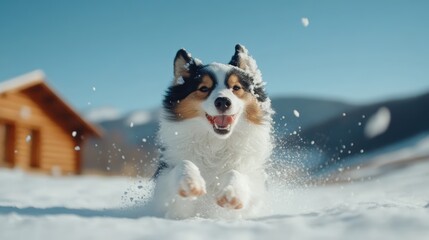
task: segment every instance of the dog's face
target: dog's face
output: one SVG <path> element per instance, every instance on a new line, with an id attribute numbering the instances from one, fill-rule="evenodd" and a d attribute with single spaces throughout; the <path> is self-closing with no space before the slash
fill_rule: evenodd
<path id="1" fill-rule="evenodd" d="M 265 102 L 267 98 L 263 88 L 263 84 L 259 69 L 257 69 L 255 61 L 249 56 L 246 49 L 242 45 L 237 45 L 235 53 L 229 64 L 211 63 L 213 64 L 204 65 L 197 59 L 192 58 L 190 54 L 182 49 L 178 51 L 174 60 L 174 73 L 175 77 L 172 85 L 168 90 L 163 103 L 165 109 L 168 114 L 168 120 L 175 121 L 185 121 L 191 119 L 196 119 L 202 121 L 207 130 L 221 138 L 226 138 L 230 136 L 239 122 L 243 120 L 256 125 L 263 124 L 265 113 L 261 107 L 261 103 Z"/>

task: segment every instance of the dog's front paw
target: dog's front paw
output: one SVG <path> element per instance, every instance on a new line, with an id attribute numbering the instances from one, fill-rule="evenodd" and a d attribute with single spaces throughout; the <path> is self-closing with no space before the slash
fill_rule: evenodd
<path id="1" fill-rule="evenodd" d="M 186 198 L 198 197 L 203 195 L 206 194 L 206 190 L 205 183 L 204 179 L 201 177 L 197 177 L 185 176 L 180 180 L 179 185 L 179 187 L 178 194 L 183 197 Z"/>
<path id="2" fill-rule="evenodd" d="M 220 181 L 218 184 L 218 188 L 216 196 L 216 203 L 221 207 L 231 209 L 240 209 L 245 208 L 249 201 L 250 195 L 250 190 L 248 184 L 247 177 L 246 177 L 237 171 L 231 170 L 224 175 L 220 177 Z"/>
<path id="3" fill-rule="evenodd" d="M 205 181 L 202 177 L 200 173 L 198 168 L 192 163 L 188 161 L 184 161 L 183 169 L 183 173 L 180 177 L 178 184 L 178 193 L 181 197 L 188 198 L 195 198 L 203 195 L 206 194 L 206 186 Z"/>
<path id="4" fill-rule="evenodd" d="M 244 206 L 244 201 L 243 197 L 238 196 L 237 193 L 231 185 L 225 188 L 218 194 L 216 204 L 224 208 L 235 209 L 242 209 Z"/>

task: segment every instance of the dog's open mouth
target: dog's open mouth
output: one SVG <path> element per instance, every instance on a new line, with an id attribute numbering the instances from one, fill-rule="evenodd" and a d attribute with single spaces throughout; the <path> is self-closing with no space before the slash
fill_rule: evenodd
<path id="1" fill-rule="evenodd" d="M 229 133 L 231 129 L 231 125 L 232 125 L 235 119 L 235 115 L 222 115 L 212 116 L 206 113 L 206 117 L 209 122 L 213 127 L 214 131 L 218 134 L 224 135 Z"/>

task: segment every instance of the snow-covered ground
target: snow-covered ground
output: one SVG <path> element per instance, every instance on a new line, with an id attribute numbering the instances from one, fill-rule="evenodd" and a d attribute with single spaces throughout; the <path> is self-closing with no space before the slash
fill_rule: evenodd
<path id="1" fill-rule="evenodd" d="M 325 186 L 307 187 L 279 182 L 271 188 L 272 202 L 267 204 L 272 208 L 256 219 L 236 220 L 207 219 L 171 220 L 146 216 L 139 210 L 128 207 L 147 198 L 151 186 L 147 181 L 120 177 L 102 177 L 90 176 L 68 177 L 52 177 L 28 174 L 15 170 L 0 170 L 0 239 L 141 239 L 317 239 L 429 239 L 429 160 L 379 177 L 368 181 L 359 181 Z"/>

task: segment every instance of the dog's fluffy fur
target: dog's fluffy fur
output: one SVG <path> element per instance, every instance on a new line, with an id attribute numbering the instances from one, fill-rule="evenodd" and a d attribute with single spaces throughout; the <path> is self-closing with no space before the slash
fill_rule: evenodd
<path id="1" fill-rule="evenodd" d="M 192 217 L 213 217 L 232 218 L 253 216 L 261 205 L 265 192 L 266 173 L 263 168 L 271 153 L 272 147 L 271 128 L 272 112 L 270 101 L 265 92 L 261 74 L 254 59 L 250 57 L 246 48 L 241 45 L 237 45 L 233 56 L 229 64 L 214 63 L 205 65 L 199 60 L 194 58 L 183 49 L 178 51 L 174 60 L 174 79 L 165 96 L 159 134 L 159 140 L 163 147 L 162 155 L 159 167 L 155 176 L 156 184 L 152 201 L 150 206 L 157 214 L 176 219 Z"/>

